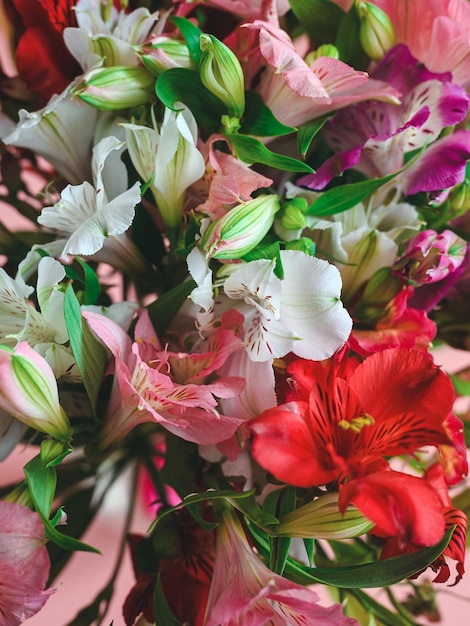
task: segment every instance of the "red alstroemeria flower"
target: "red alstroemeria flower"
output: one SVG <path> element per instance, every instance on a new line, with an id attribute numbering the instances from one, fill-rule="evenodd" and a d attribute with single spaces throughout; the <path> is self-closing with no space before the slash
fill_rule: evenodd
<path id="1" fill-rule="evenodd" d="M 72 80 L 76 76 L 81 73 L 80 67 L 65 46 L 62 34 L 65 27 L 72 26 L 77 26 L 73 9 L 75 0 L 12 0 L 25 25 L 25 31 L 19 41 L 16 52 L 16 60 L 19 73 L 30 90 L 40 95 L 45 102 L 49 100 L 52 95 L 61 93 Z"/>
<path id="2" fill-rule="evenodd" d="M 437 462 L 427 470 L 423 481 L 435 494 L 431 500 L 422 501 L 418 499 L 417 508 L 422 512 L 425 507 L 426 512 L 425 516 L 417 514 L 422 520 L 421 524 L 428 526 L 429 514 L 432 513 L 431 524 L 435 514 L 435 506 L 429 506 L 437 498 L 444 521 L 446 530 L 455 525 L 455 530 L 449 543 L 442 555 L 429 566 L 437 575 L 432 582 L 445 583 L 450 577 L 450 569 L 445 557 L 456 561 L 456 576 L 454 585 L 460 581 L 464 573 L 467 529 L 467 518 L 464 512 L 452 506 L 442 468 Z M 425 544 L 420 540 L 419 531 L 410 536 L 404 541 L 398 537 L 392 537 L 386 541 L 381 553 L 381 560 L 402 554 L 411 553 L 417 550 Z M 357 506 L 365 514 L 359 503 L 355 502 Z"/>
<path id="3" fill-rule="evenodd" d="M 286 404 L 270 409 L 251 421 L 249 426 L 253 436 L 252 452 L 257 462 L 280 480 L 300 487 L 319 486 L 389 468 L 385 457 L 413 453 L 423 445 L 451 445 L 444 423 L 451 410 L 454 394 L 450 380 L 432 361 L 430 356 L 418 350 L 390 349 L 369 356 L 351 372 L 349 359 L 338 364 L 333 359 L 325 365 L 321 363 L 293 362 L 286 371 L 293 377 L 294 392 Z"/>

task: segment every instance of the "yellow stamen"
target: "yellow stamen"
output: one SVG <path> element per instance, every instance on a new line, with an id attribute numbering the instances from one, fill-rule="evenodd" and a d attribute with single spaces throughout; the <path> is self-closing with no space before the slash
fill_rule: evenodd
<path id="1" fill-rule="evenodd" d="M 356 433 L 359 433 L 363 427 L 373 425 L 375 421 L 372 416 L 367 413 L 363 415 L 355 418 L 350 421 L 345 420 L 341 420 L 338 424 L 342 429 L 347 430 L 351 430 Z"/>

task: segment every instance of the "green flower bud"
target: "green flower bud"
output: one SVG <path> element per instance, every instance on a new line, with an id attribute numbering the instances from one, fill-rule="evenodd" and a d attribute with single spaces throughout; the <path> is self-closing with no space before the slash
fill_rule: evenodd
<path id="1" fill-rule="evenodd" d="M 331 44 L 324 44 L 320 46 L 315 50 L 309 53 L 305 59 L 305 62 L 309 65 L 314 62 L 317 58 L 324 57 L 328 57 L 336 59 L 339 59 L 339 52 L 337 47 Z"/>
<path id="2" fill-rule="evenodd" d="M 304 198 L 296 197 L 284 203 L 279 216 L 282 227 L 287 230 L 303 230 L 307 225 L 306 213 L 308 206 L 307 202 Z"/>
<path id="3" fill-rule="evenodd" d="M 338 511 L 338 493 L 331 493 L 322 496 L 311 502 L 281 517 L 278 524 L 269 529 L 276 536 L 281 536 L 301 538 L 310 538 L 332 540 L 340 540 L 360 536 L 373 528 L 374 524 L 362 515 L 356 507 L 349 505 L 343 515 Z"/>
<path id="4" fill-rule="evenodd" d="M 238 118 L 242 116 L 245 108 L 244 79 L 243 72 L 240 63 L 234 53 L 214 36 L 203 33 L 200 37 L 200 47 L 202 51 L 200 62 L 200 78 L 205 87 L 216 96 L 227 106 L 229 115 Z"/>
<path id="5" fill-rule="evenodd" d="M 373 4 L 361 1 L 357 3 L 357 10 L 360 20 L 359 38 L 362 48 L 370 58 L 376 61 L 380 61 L 385 55 L 396 43 L 396 37 L 393 25 L 389 17 L 384 11 Z"/>
<path id="6" fill-rule="evenodd" d="M 77 86 L 72 89 L 72 94 L 79 97 L 93 107 L 102 110 L 118 110 L 145 104 L 151 101 L 154 94 L 155 78 L 143 67 L 127 67 L 115 66 L 115 67 L 95 69 L 86 74 Z"/>
<path id="7" fill-rule="evenodd" d="M 453 187 L 449 194 L 448 200 L 453 213 L 452 217 L 457 217 L 467 212 L 470 208 L 470 180 L 465 180 L 465 181 Z"/>
<path id="8" fill-rule="evenodd" d="M 150 45 L 144 45 L 138 53 L 144 65 L 154 76 L 158 76 L 168 69 L 175 67 L 191 68 L 194 66 L 187 45 L 183 42 L 167 37 L 158 37 L 157 42 Z"/>
<path id="9" fill-rule="evenodd" d="M 202 238 L 202 247 L 207 257 L 225 260 L 237 259 L 249 253 L 263 238 L 272 226 L 276 212 L 279 210 L 279 199 L 276 194 L 260 195 L 254 199 L 236 206 L 219 219 L 211 223 L 205 231 Z"/>

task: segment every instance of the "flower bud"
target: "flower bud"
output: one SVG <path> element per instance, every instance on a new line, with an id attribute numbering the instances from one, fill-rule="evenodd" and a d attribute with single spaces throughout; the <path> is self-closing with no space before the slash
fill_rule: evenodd
<path id="1" fill-rule="evenodd" d="M 354 306 L 354 317 L 362 323 L 373 324 L 384 317 L 388 310 L 390 305 L 399 292 L 403 289 L 403 280 L 392 273 L 391 267 L 384 267 L 377 270 L 367 282 L 360 298 Z"/>
<path id="2" fill-rule="evenodd" d="M 453 213 L 452 217 L 454 218 L 464 214 L 470 209 L 470 181 L 467 180 L 454 186 L 449 193 L 448 199 Z"/>
<path id="3" fill-rule="evenodd" d="M 389 17 L 384 11 L 373 4 L 368 2 L 357 2 L 357 9 L 360 20 L 359 38 L 362 48 L 370 58 L 376 61 L 380 61 L 385 55 L 396 43 L 396 37 L 393 25 Z"/>
<path id="4" fill-rule="evenodd" d="M 214 36 L 203 33 L 200 37 L 200 47 L 202 51 L 200 62 L 200 78 L 205 87 L 216 96 L 227 106 L 229 115 L 238 118 L 242 116 L 245 108 L 244 79 L 243 72 L 240 63 L 234 53 Z"/>
<path id="5" fill-rule="evenodd" d="M 193 63 L 187 45 L 183 42 L 167 37 L 162 36 L 155 39 L 152 44 L 143 46 L 139 53 L 141 59 L 147 70 L 157 77 L 167 69 L 180 67 L 189 68 L 193 67 Z"/>
<path id="6" fill-rule="evenodd" d="M 118 110 L 145 104 L 150 102 L 154 93 L 155 79 L 144 67 L 114 67 L 94 69 L 86 74 L 76 87 L 72 88 L 72 94 L 79 97 L 93 107 L 102 110 Z"/>
<path id="7" fill-rule="evenodd" d="M 308 208 L 307 202 L 304 198 L 296 197 L 284 203 L 280 212 L 279 216 L 282 228 L 289 230 L 303 230 L 307 225 L 306 212 Z"/>
<path id="8" fill-rule="evenodd" d="M 394 269 L 407 277 L 411 285 L 416 286 L 440 281 L 460 266 L 465 256 L 467 245 L 465 241 L 450 230 L 445 230 L 439 234 L 433 230 L 428 229 L 423 231 L 409 241 L 402 256 L 394 265 Z"/>
<path id="9" fill-rule="evenodd" d="M 340 512 L 338 506 L 338 493 L 331 493 L 320 497 L 313 501 L 281 517 L 278 523 L 270 529 L 276 536 L 281 536 L 301 538 L 310 538 L 332 540 L 340 540 L 360 536 L 373 528 L 374 524 L 364 517 L 356 507 L 349 505 L 343 515 Z"/>
<path id="10" fill-rule="evenodd" d="M 309 53 L 305 59 L 305 62 L 310 66 L 317 58 L 324 57 L 328 57 L 336 59 L 339 59 L 339 52 L 337 47 L 331 44 L 324 44 L 320 46 L 315 50 Z"/>
<path id="11" fill-rule="evenodd" d="M 279 197 L 273 194 L 259 196 L 245 203 L 240 204 L 229 211 L 223 216 L 209 225 L 202 236 L 202 247 L 208 257 L 224 260 L 229 260 L 242 257 L 252 250 L 263 238 L 272 226 L 276 212 L 279 210 Z"/>
<path id="12" fill-rule="evenodd" d="M 57 383 L 51 368 L 46 361 L 25 342 L 21 342 L 14 351 L 5 347 L 0 348 L 0 408 L 33 429 L 48 434 L 65 443 L 70 440 L 71 430 L 68 418 L 59 403 Z"/>

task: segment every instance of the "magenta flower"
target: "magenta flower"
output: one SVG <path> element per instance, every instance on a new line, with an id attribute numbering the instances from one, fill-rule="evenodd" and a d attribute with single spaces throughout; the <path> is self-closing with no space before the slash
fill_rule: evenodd
<path id="1" fill-rule="evenodd" d="M 327 608 L 319 605 L 317 594 L 311 589 L 303 587 L 275 574 L 262 563 L 250 545 L 238 520 L 229 513 L 225 513 L 223 520 L 217 530 L 216 557 L 205 622 L 205 626 L 281 626 L 292 625 L 307 626 L 313 624 L 317 626 L 356 626 L 357 621 L 342 614 L 341 605 L 337 604 Z"/>
<path id="2" fill-rule="evenodd" d="M 458 124 L 465 118 L 469 104 L 469 98 L 464 89 L 450 81 L 450 74 L 433 74 L 420 65 L 404 45 L 399 45 L 390 51 L 372 74 L 373 78 L 388 82 L 403 94 L 401 104 L 397 106 L 384 102 L 368 102 L 358 104 L 338 113 L 327 125 L 325 137 L 336 154 L 326 161 L 314 174 L 303 177 L 297 182 L 313 189 L 323 189 L 334 176 L 353 166 L 370 178 L 379 177 L 399 171 L 404 165 L 405 154 L 421 148 L 428 142 L 435 143 L 428 148 L 423 156 L 398 178 L 406 193 L 414 194 L 420 191 L 432 191 L 447 188 L 462 180 L 466 161 L 470 153 L 470 132 L 463 130 L 437 141 L 442 129 Z"/>
<path id="3" fill-rule="evenodd" d="M 50 561 L 45 545 L 44 529 L 38 514 L 21 505 L 15 503 L 0 501 L 0 622 L 2 626 L 17 626 L 35 614 L 40 610 L 54 590 L 50 589 L 45 590 L 50 568 Z"/>
<path id="4" fill-rule="evenodd" d="M 465 256 L 467 245 L 465 241 L 450 230 L 445 230 L 439 234 L 435 230 L 426 229 L 407 242 L 406 247 L 400 259 L 395 263 L 394 268 L 400 275 L 406 276 L 412 285 L 416 286 L 436 282 L 441 280 L 450 274 L 461 265 Z"/>

